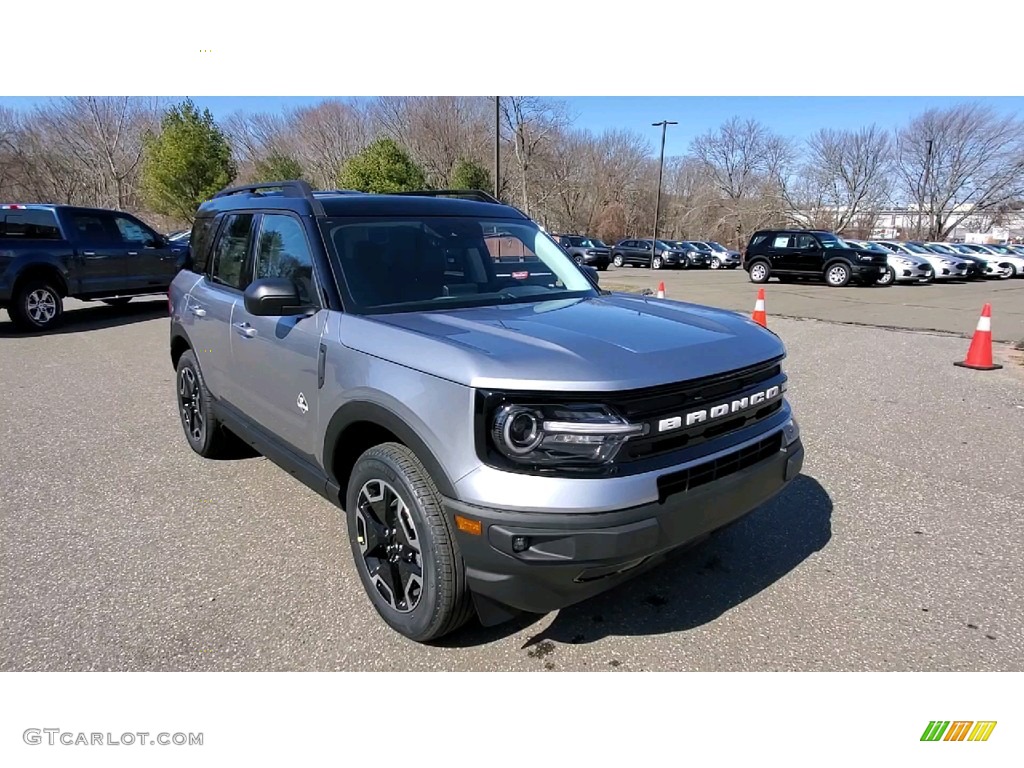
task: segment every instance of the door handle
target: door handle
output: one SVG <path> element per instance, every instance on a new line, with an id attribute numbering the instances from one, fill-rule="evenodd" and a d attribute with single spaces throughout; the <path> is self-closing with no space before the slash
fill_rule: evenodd
<path id="1" fill-rule="evenodd" d="M 207 312 L 204 308 L 194 305 L 189 308 L 191 313 L 195 316 L 201 318 L 206 316 Z"/>
<path id="2" fill-rule="evenodd" d="M 252 338 L 257 335 L 257 329 L 245 322 L 233 324 L 234 326 L 243 337 Z"/>
<path id="3" fill-rule="evenodd" d="M 82 254 L 85 257 L 93 257 L 97 254 L 93 251 L 83 251 Z"/>
<path id="4" fill-rule="evenodd" d="M 127 255 L 132 256 L 137 256 L 139 252 L 135 251 L 129 251 L 127 254 Z"/>

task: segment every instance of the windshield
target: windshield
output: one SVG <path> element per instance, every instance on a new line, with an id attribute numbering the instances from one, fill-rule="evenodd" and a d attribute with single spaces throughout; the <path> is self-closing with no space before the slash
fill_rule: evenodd
<path id="1" fill-rule="evenodd" d="M 691 241 L 694 248 L 699 251 L 706 253 L 711 253 L 712 249 L 709 245 L 703 242 L 699 241 Z"/>
<path id="2" fill-rule="evenodd" d="M 957 255 L 958 253 L 956 250 L 942 243 L 929 243 L 925 246 L 934 252 L 950 255 Z"/>
<path id="3" fill-rule="evenodd" d="M 891 252 L 884 247 L 876 243 L 864 241 L 856 242 L 855 244 L 862 249 L 887 254 Z"/>
<path id="4" fill-rule="evenodd" d="M 592 297 L 599 295 L 593 284 L 556 243 L 531 221 L 441 217 L 389 218 L 376 217 L 371 219 L 331 218 L 321 224 L 326 241 L 331 245 L 342 267 L 343 279 L 357 311 L 365 314 L 417 311 Z"/>
<path id="5" fill-rule="evenodd" d="M 997 253 L 1002 254 L 1008 254 L 1012 252 L 1004 246 L 1000 245 L 988 244 L 986 248 Z"/>
<path id="6" fill-rule="evenodd" d="M 584 237 L 569 237 L 567 238 L 574 247 L 585 247 L 589 248 L 598 247 L 598 242 Z"/>
<path id="7" fill-rule="evenodd" d="M 671 250 L 677 250 L 679 246 L 674 243 L 666 241 L 658 240 L 658 247 L 662 249 Z"/>
<path id="8" fill-rule="evenodd" d="M 923 254 L 933 253 L 928 249 L 918 244 L 914 243 L 904 243 L 904 246 L 909 250 L 914 253 Z"/>
<path id="9" fill-rule="evenodd" d="M 719 252 L 728 252 L 728 249 L 716 242 L 710 242 L 710 241 L 706 244 L 713 250 Z"/>

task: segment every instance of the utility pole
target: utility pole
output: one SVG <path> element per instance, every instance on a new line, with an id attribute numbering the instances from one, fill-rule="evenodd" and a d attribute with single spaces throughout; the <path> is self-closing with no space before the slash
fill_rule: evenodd
<path id="1" fill-rule="evenodd" d="M 933 140 L 930 139 L 926 141 L 926 162 L 924 174 L 924 196 L 928 201 L 928 210 L 929 232 L 927 239 L 932 240 L 930 233 L 932 225 L 931 220 L 931 198 L 929 192 L 930 170 L 933 145 Z"/>
<path id="2" fill-rule="evenodd" d="M 652 243 L 651 260 L 650 264 L 653 270 L 654 265 L 654 257 L 657 246 L 658 232 L 658 227 L 660 216 L 660 205 L 663 173 L 665 141 L 667 125 L 677 125 L 677 121 L 670 121 L 664 120 L 651 125 L 654 127 L 662 127 L 661 145 L 656 203 L 656 209 L 654 223 L 654 231 Z"/>
<path id="3" fill-rule="evenodd" d="M 495 123 L 494 127 L 495 131 L 494 158 L 494 197 L 500 199 L 499 189 L 500 191 L 500 96 L 494 97 L 495 103 Z"/>

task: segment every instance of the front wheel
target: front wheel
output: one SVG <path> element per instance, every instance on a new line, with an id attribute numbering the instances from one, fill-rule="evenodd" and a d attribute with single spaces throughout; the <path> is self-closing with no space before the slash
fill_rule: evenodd
<path id="1" fill-rule="evenodd" d="M 364 452 L 357 461 L 348 484 L 345 507 L 349 537 L 357 571 L 370 601 L 383 620 L 396 631 L 415 642 L 427 642 L 456 630 L 470 618 L 473 610 L 460 551 L 444 514 L 440 494 L 422 463 L 406 446 L 392 442 L 379 445 Z"/>
<path id="2" fill-rule="evenodd" d="M 583 257 L 578 255 L 574 257 L 574 261 L 579 265 L 583 265 L 584 261 Z"/>
<path id="3" fill-rule="evenodd" d="M 652 263 L 653 269 L 660 269 L 662 265 L 662 259 L 658 256 L 654 256 Z"/>
<path id="4" fill-rule="evenodd" d="M 624 260 L 622 256 L 617 254 L 613 259 L 613 263 L 616 268 L 622 268 L 624 264 Z"/>
<path id="5" fill-rule="evenodd" d="M 749 273 L 749 278 L 752 283 L 767 283 L 770 278 L 770 270 L 767 264 L 763 262 L 756 262 L 751 267 Z"/>
<path id="6" fill-rule="evenodd" d="M 895 270 L 891 267 L 886 267 L 886 268 L 882 275 L 876 282 L 877 285 L 886 286 L 893 284 L 895 281 Z"/>
<path id="7" fill-rule="evenodd" d="M 1003 263 L 999 265 L 1000 270 L 998 274 L 998 279 L 1009 279 L 1017 276 L 1017 269 L 1012 263 Z"/>
<path id="8" fill-rule="evenodd" d="M 722 263 L 718 257 L 713 257 L 710 265 L 711 269 L 719 269 L 722 267 Z"/>
<path id="9" fill-rule="evenodd" d="M 852 274 L 850 269 L 847 265 L 840 263 L 835 263 L 826 268 L 826 280 L 828 285 L 832 287 L 844 287 L 850 282 Z"/>

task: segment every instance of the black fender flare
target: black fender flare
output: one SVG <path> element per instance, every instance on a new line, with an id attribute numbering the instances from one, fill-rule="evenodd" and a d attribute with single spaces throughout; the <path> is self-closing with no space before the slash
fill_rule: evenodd
<path id="1" fill-rule="evenodd" d="M 71 296 L 72 290 L 70 272 L 67 266 L 61 259 L 45 253 L 28 253 L 15 260 L 12 271 L 14 276 L 11 282 L 11 289 L 22 280 L 26 273 L 37 270 L 43 270 L 55 273 L 61 283 L 57 288 L 63 290 L 65 296 Z"/>
<path id="2" fill-rule="evenodd" d="M 336 475 L 334 467 L 336 450 L 340 437 L 349 426 L 361 422 L 368 422 L 384 428 L 393 434 L 417 456 L 429 473 L 441 494 L 450 498 L 456 498 L 453 482 L 425 442 L 406 421 L 383 405 L 366 401 L 351 401 L 341 406 L 332 416 L 325 431 L 323 451 L 323 467 L 330 481 L 340 487 L 339 479 Z M 341 495 L 345 493 L 345 488 L 340 488 Z"/>

